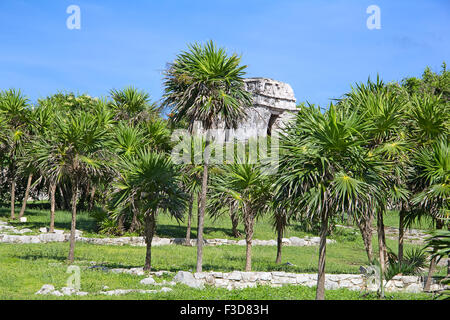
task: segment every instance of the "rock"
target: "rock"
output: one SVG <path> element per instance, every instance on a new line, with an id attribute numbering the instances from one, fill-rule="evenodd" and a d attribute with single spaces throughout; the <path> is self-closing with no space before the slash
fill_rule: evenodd
<path id="1" fill-rule="evenodd" d="M 422 292 L 423 289 L 421 285 L 416 283 L 413 283 L 406 287 L 405 292 L 410 293 L 418 293 Z"/>
<path id="2" fill-rule="evenodd" d="M 149 278 L 146 278 L 140 281 L 141 284 L 148 285 L 153 285 L 157 282 L 151 277 L 147 277 Z"/>
<path id="3" fill-rule="evenodd" d="M 179 271 L 176 275 L 173 280 L 178 283 L 184 284 L 190 287 L 198 289 L 203 289 L 204 287 L 203 283 L 200 281 L 195 279 L 191 272 Z"/>
<path id="4" fill-rule="evenodd" d="M 49 229 L 45 227 L 41 228 L 38 230 L 42 233 L 47 233 Z"/>
<path id="5" fill-rule="evenodd" d="M 204 279 L 205 278 L 207 274 L 203 272 L 199 273 L 194 273 L 194 278 L 198 280 Z"/>
<path id="6" fill-rule="evenodd" d="M 44 284 L 39 291 L 34 294 L 41 295 L 47 295 L 55 291 L 55 287 L 54 286 L 49 284 Z"/>
<path id="7" fill-rule="evenodd" d="M 227 278 L 230 280 L 233 280 L 238 281 L 242 280 L 242 277 L 241 272 L 233 271 L 235 272 L 230 273 Z"/>
<path id="8" fill-rule="evenodd" d="M 21 217 L 20 220 L 21 223 L 26 223 L 27 221 L 27 217 Z"/>
<path id="9" fill-rule="evenodd" d="M 325 284 L 325 289 L 328 290 L 334 290 L 339 288 L 339 286 L 337 282 L 330 281 L 326 281 Z"/>
<path id="10" fill-rule="evenodd" d="M 169 292 L 174 290 L 172 289 L 167 287 L 163 287 L 163 289 L 162 287 L 160 291 L 163 292 Z"/>
<path id="11" fill-rule="evenodd" d="M 65 236 L 62 234 L 45 233 L 40 235 L 39 236 L 40 241 L 45 243 L 48 242 L 64 242 L 65 240 Z"/>
<path id="12" fill-rule="evenodd" d="M 438 284 L 432 284 L 430 287 L 430 291 L 437 291 L 441 290 L 441 286 Z"/>
<path id="13" fill-rule="evenodd" d="M 61 292 L 57 290 L 54 291 L 49 294 L 56 296 L 63 296 L 65 295 Z"/>
<path id="14" fill-rule="evenodd" d="M 21 230 L 17 232 L 21 234 L 33 232 L 33 230 L 26 228 L 25 229 L 21 229 Z"/>
<path id="15" fill-rule="evenodd" d="M 272 274 L 269 272 L 258 272 L 257 277 L 258 275 L 258 280 L 263 281 L 271 281 L 272 279 Z"/>
<path id="16" fill-rule="evenodd" d="M 292 246 L 305 246 L 305 240 L 303 239 L 301 239 L 297 237 L 291 237 L 290 240 Z"/>
<path id="17" fill-rule="evenodd" d="M 78 291 L 74 288 L 70 287 L 63 287 L 61 290 L 61 291 L 63 294 L 64 295 L 70 296 L 76 293 Z"/>

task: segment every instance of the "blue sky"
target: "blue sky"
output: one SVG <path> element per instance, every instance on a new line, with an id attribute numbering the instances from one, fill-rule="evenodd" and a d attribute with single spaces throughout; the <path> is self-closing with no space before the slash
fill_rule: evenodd
<path id="1" fill-rule="evenodd" d="M 292 86 L 298 101 L 307 101 L 325 106 L 329 104 L 330 98 L 338 98 L 356 82 L 365 81 L 379 73 L 385 81 L 399 80 L 408 76 L 420 76 L 427 65 L 438 72 L 443 61 L 449 62 L 450 4 L 448 0 L 401 1 L 357 0 L 353 1 L 247 0 L 188 1 L 180 0 L 115 1 L 47 0 L 0 0 L 0 89 L 19 88 L 33 101 L 61 90 L 100 96 L 107 95 L 110 89 L 132 85 L 149 92 L 156 101 L 162 96 L 162 71 L 189 42 L 214 40 L 230 52 L 241 54 L 249 77 L 267 77 L 286 82 Z M 69 5 L 78 5 L 81 10 L 81 30 L 69 30 L 66 26 L 67 15 L 66 10 Z M 368 30 L 366 8 L 373 3 L 381 8 L 381 30 Z"/>

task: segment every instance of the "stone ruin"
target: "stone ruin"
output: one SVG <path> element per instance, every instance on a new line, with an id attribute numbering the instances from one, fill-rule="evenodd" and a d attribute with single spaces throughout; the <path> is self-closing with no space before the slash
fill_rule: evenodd
<path id="1" fill-rule="evenodd" d="M 296 100 L 293 90 L 289 84 L 267 78 L 261 78 L 250 78 L 244 79 L 246 90 L 252 94 L 253 98 L 253 106 L 247 109 L 247 118 L 239 125 L 237 129 L 231 129 L 223 136 L 226 141 L 230 141 L 234 138 L 240 141 L 244 141 L 254 137 L 264 137 L 284 128 L 287 122 L 295 118 L 295 113 L 299 111 L 296 106 Z M 201 125 L 199 124 L 194 131 L 201 132 Z M 223 129 L 225 126 L 218 126 Z"/>
<path id="2" fill-rule="evenodd" d="M 296 100 L 293 90 L 289 84 L 266 78 L 250 78 L 245 80 L 246 90 L 252 93 L 253 99 L 253 105 L 248 112 L 248 117 L 244 123 L 238 128 L 240 139 L 247 139 L 254 136 L 265 136 L 270 135 L 276 131 L 285 127 L 286 123 L 294 118 L 297 111 Z"/>

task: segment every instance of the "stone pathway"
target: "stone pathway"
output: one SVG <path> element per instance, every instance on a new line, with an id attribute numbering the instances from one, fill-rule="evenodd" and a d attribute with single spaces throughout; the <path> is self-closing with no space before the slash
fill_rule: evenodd
<path id="1" fill-rule="evenodd" d="M 41 235 L 23 235 L 34 231 L 27 229 L 18 229 L 7 224 L 6 222 L 0 221 L 0 243 L 23 244 L 30 244 L 56 242 L 64 242 L 69 241 L 70 234 L 58 229 L 53 233 L 47 233 L 47 228 L 41 228 Z M 143 237 L 127 237 L 105 238 L 94 238 L 82 237 L 82 231 L 76 230 L 76 240 L 82 242 L 100 245 L 119 245 L 144 246 L 146 245 Z M 304 238 L 293 237 L 289 238 L 283 238 L 283 246 L 314 246 L 319 245 L 320 237 L 306 237 Z M 213 239 L 205 239 L 203 243 L 207 246 L 233 245 L 246 246 L 246 240 Z M 181 245 L 186 243 L 185 238 L 161 238 L 155 237 L 152 242 L 152 246 L 174 245 Z M 277 246 L 276 240 L 262 240 L 254 239 L 252 243 L 257 246 Z M 189 241 L 192 246 L 196 246 L 196 238 Z M 328 244 L 337 242 L 331 239 L 327 239 Z"/>

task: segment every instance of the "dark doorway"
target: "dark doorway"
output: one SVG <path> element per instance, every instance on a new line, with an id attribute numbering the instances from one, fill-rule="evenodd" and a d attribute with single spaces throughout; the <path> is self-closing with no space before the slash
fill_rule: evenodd
<path id="1" fill-rule="evenodd" d="M 280 115 L 278 114 L 271 114 L 271 116 L 268 124 L 267 131 L 267 135 L 270 136 L 272 135 L 273 128 L 276 121 L 278 119 Z"/>

